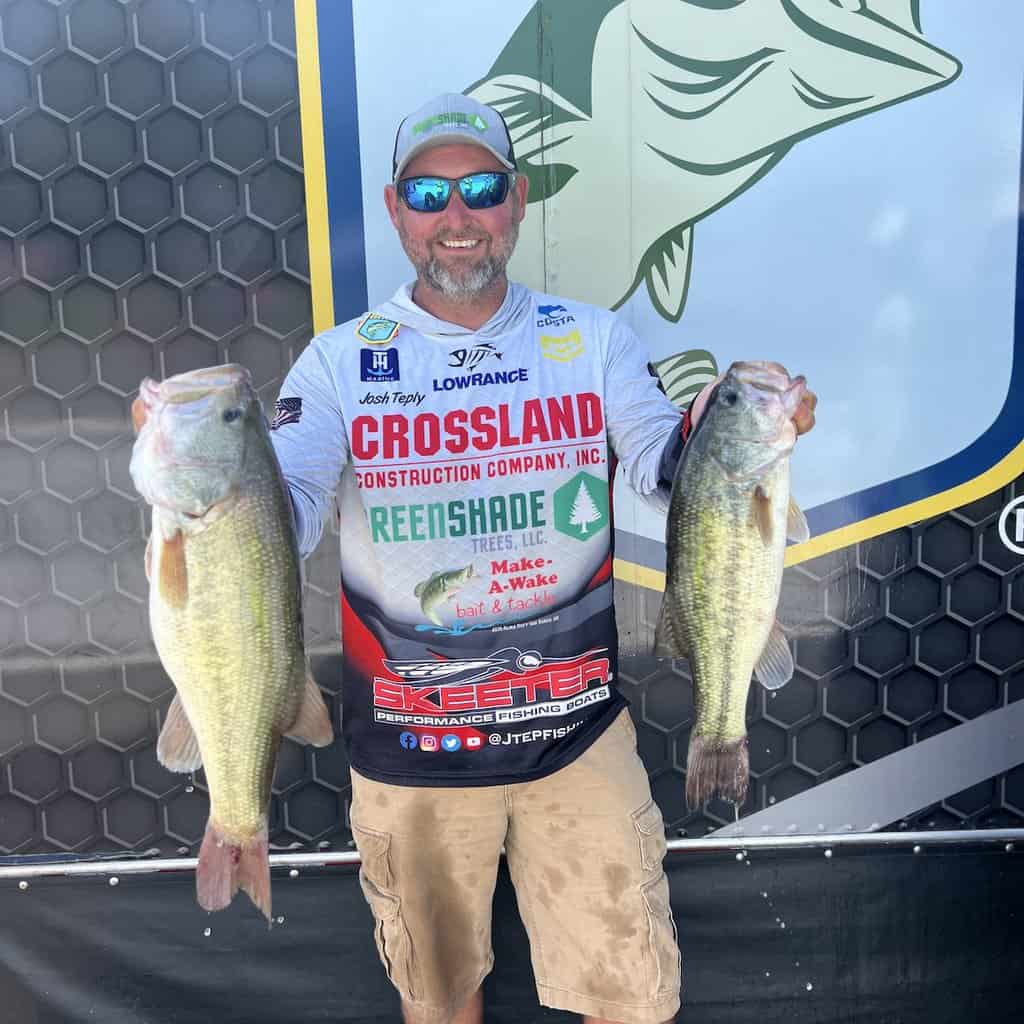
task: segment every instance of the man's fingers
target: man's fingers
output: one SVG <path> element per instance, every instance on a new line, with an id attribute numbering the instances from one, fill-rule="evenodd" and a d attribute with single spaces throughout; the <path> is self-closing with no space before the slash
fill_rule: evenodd
<path id="1" fill-rule="evenodd" d="M 806 391 L 796 412 L 792 418 L 798 435 L 806 433 L 814 427 L 816 420 L 814 411 L 817 404 L 817 397 L 813 391 Z"/>

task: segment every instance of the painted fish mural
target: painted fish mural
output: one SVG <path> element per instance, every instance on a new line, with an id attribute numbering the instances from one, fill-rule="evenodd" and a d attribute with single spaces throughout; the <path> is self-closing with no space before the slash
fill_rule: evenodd
<path id="1" fill-rule="evenodd" d="M 918 0 L 590 0 L 586 3 L 540 1 L 533 6 L 485 76 L 465 91 L 500 111 L 509 124 L 521 169 L 530 179 L 529 202 L 543 206 L 543 214 L 526 217 L 510 268 L 512 275 L 532 287 L 616 309 L 643 283 L 660 315 L 674 322 L 682 316 L 688 289 L 695 223 L 736 197 L 769 172 L 796 143 L 832 126 L 945 86 L 960 74 L 960 62 L 923 39 Z"/>

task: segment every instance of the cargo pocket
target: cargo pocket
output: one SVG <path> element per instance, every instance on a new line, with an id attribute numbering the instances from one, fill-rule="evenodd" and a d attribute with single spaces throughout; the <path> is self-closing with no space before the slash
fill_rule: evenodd
<path id="1" fill-rule="evenodd" d="M 644 872 L 654 872 L 660 875 L 662 871 L 662 863 L 667 847 L 664 831 L 664 822 L 659 808 L 652 799 L 632 814 L 632 820 L 638 839 L 641 863 Z"/>
<path id="2" fill-rule="evenodd" d="M 648 980 L 651 997 L 659 1002 L 679 991 L 681 984 L 681 959 L 676 928 L 669 903 L 669 889 L 667 877 L 661 872 L 659 877 L 642 887 L 641 892 L 648 928 L 649 951 L 648 964 Z"/>
<path id="3" fill-rule="evenodd" d="M 415 1000 L 411 982 L 411 939 L 401 915 L 401 899 L 392 891 L 393 881 L 389 856 L 391 835 L 352 824 L 352 830 L 362 862 L 359 874 L 360 884 L 375 920 L 375 942 L 388 978 L 405 999 Z"/>

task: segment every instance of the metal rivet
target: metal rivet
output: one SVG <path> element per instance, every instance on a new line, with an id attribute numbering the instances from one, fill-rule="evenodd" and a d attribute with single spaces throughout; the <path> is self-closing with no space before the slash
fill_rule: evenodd
<path id="1" fill-rule="evenodd" d="M 210 937 L 212 933 L 212 928 L 208 927 L 206 927 L 203 932 L 204 937 Z"/>
<path id="2" fill-rule="evenodd" d="M 297 868 L 292 868 L 289 873 L 289 877 L 293 879 L 299 877 L 299 872 Z"/>
<path id="3" fill-rule="evenodd" d="M 739 852 L 735 855 L 735 859 L 738 861 L 743 861 L 745 856 L 743 852 Z"/>
<path id="4" fill-rule="evenodd" d="M 116 876 L 111 876 L 108 881 L 109 885 L 112 887 L 119 885 L 119 878 Z"/>
<path id="5" fill-rule="evenodd" d="M 916 854 L 920 854 L 922 851 L 922 847 L 919 845 L 915 845 L 913 848 L 913 853 Z"/>
<path id="6" fill-rule="evenodd" d="M 19 882 L 19 889 L 22 891 L 26 891 L 29 887 L 29 882 L 23 880 Z"/>
<path id="7" fill-rule="evenodd" d="M 826 849 L 824 852 L 824 856 L 827 858 L 832 858 L 834 852 L 830 849 Z"/>

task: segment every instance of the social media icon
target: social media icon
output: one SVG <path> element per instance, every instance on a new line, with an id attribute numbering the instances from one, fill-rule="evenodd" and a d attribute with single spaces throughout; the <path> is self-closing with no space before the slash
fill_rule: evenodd
<path id="1" fill-rule="evenodd" d="M 400 736 L 400 743 L 403 748 L 411 750 L 416 748 L 419 742 L 417 737 L 414 733 L 408 732 L 402 732 Z"/>
<path id="2" fill-rule="evenodd" d="M 458 751 L 461 748 L 462 744 L 458 736 L 451 734 L 446 734 L 442 739 L 442 745 L 445 751 L 452 752 Z"/>
<path id="3" fill-rule="evenodd" d="M 467 749 L 479 749 L 482 745 L 482 738 L 479 736 L 467 736 L 465 743 Z"/>
<path id="4" fill-rule="evenodd" d="M 432 735 L 423 735 L 420 739 L 420 746 L 423 751 L 433 752 L 438 750 L 438 741 L 436 736 Z"/>

